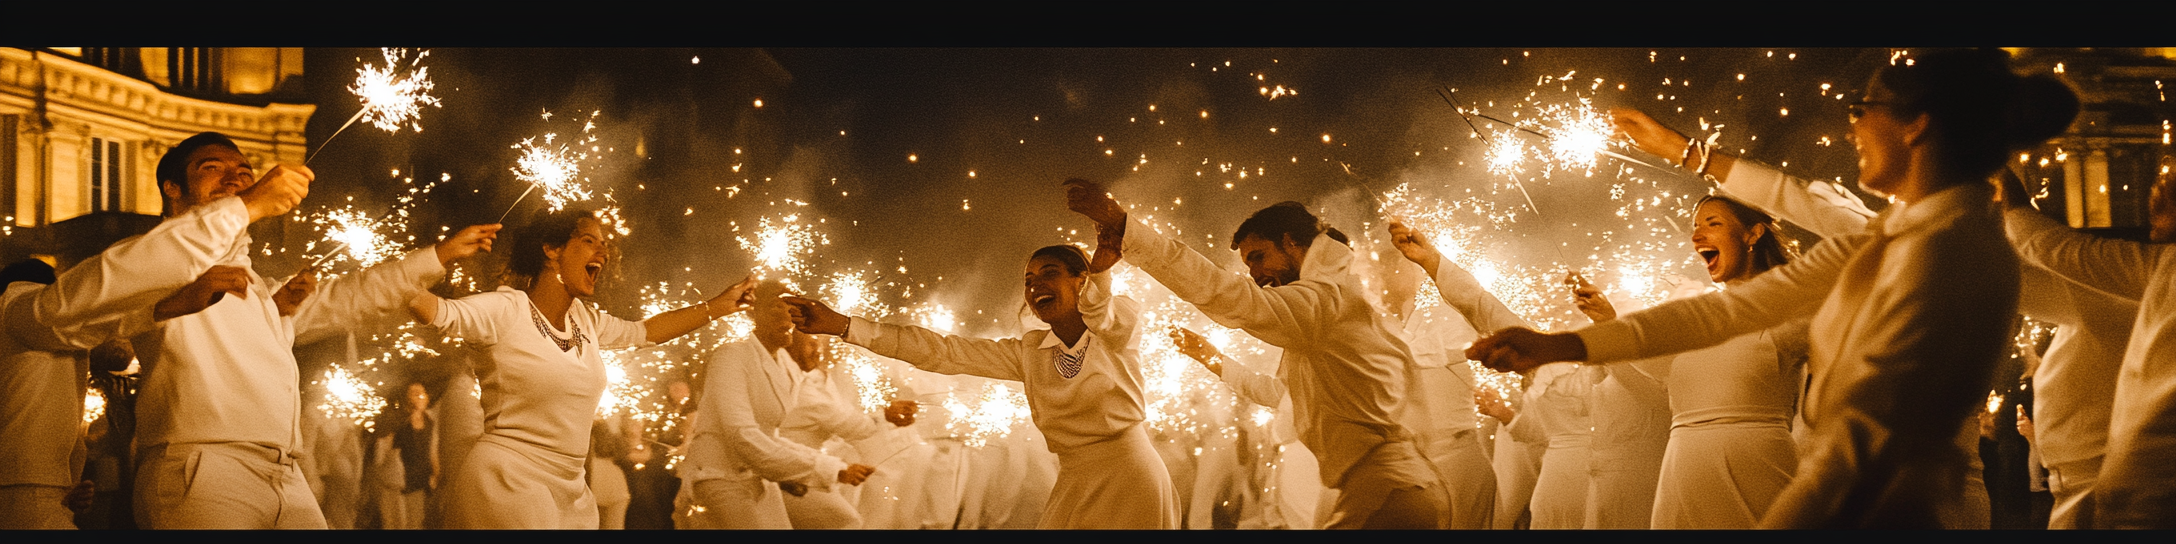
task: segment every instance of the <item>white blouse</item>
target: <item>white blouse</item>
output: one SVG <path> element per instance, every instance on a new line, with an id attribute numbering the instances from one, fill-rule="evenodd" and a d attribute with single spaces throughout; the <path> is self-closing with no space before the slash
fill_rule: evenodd
<path id="1" fill-rule="evenodd" d="M 1109 439 L 1146 419 L 1140 367 L 1129 345 L 1138 317 L 1137 305 L 1129 298 L 1111 296 L 1108 271 L 1090 275 L 1078 303 L 1089 329 L 1070 347 L 1047 329 L 1030 330 L 1021 337 L 991 340 L 944 335 L 918 327 L 883 324 L 856 317 L 852 321 L 844 340 L 868 348 L 876 354 L 907 362 L 921 369 L 942 374 L 962 374 L 1022 382 L 1036 426 L 1044 435 L 1051 451 L 1056 452 Z"/>
<path id="2" fill-rule="evenodd" d="M 648 346 L 644 325 L 610 316 L 585 301 L 575 300 L 564 315 L 569 330 L 561 331 L 545 320 L 525 293 L 503 285 L 495 291 L 441 302 L 432 325 L 487 352 L 473 363 L 480 384 L 486 434 L 516 439 L 569 457 L 582 458 L 588 456 L 590 431 L 607 382 L 600 351 Z M 561 350 L 561 341 L 571 349 Z"/>

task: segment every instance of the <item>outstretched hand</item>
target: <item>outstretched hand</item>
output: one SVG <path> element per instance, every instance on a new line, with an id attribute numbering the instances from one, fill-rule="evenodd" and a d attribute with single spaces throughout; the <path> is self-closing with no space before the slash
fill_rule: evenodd
<path id="1" fill-rule="evenodd" d="M 1077 178 L 1065 180 L 1068 209 L 1085 216 L 1095 223 L 1100 231 L 1115 231 L 1121 240 L 1128 216 L 1123 208 L 1112 198 L 1103 186 L 1095 182 Z"/>
<path id="2" fill-rule="evenodd" d="M 787 296 L 780 299 L 787 305 L 789 315 L 798 331 L 813 334 L 824 334 L 843 336 L 851 322 L 850 318 L 833 310 L 822 302 L 797 296 Z"/>
<path id="3" fill-rule="evenodd" d="M 1656 156 L 1674 159 L 1683 155 L 1687 146 L 1687 137 L 1667 127 L 1640 110 L 1627 108 L 1614 108 L 1609 111 L 1610 120 L 1615 129 L 1616 137 L 1629 142 L 1642 151 Z"/>
<path id="4" fill-rule="evenodd" d="M 1564 283 L 1572 289 L 1575 307 L 1596 323 L 1612 320 L 1618 315 L 1609 299 L 1578 272 L 1574 271 L 1565 278 Z"/>
<path id="5" fill-rule="evenodd" d="M 1479 361 L 1491 369 L 1510 372 L 1523 372 L 1547 363 L 1562 361 L 1581 361 L 1587 358 L 1586 346 L 1577 336 L 1566 333 L 1543 333 L 1520 327 L 1504 330 L 1476 341 L 1466 350 L 1466 357 L 1471 360 Z"/>
<path id="6" fill-rule="evenodd" d="M 494 240 L 504 225 L 498 224 L 487 224 L 467 226 L 435 246 L 436 254 L 443 266 L 451 266 L 453 261 L 491 250 Z"/>
<path id="7" fill-rule="evenodd" d="M 190 284 L 184 286 L 155 304 L 153 310 L 153 319 L 161 321 L 199 312 L 222 300 L 225 295 L 230 293 L 247 300 L 249 286 L 252 280 L 247 269 L 233 266 L 214 266 Z"/>
<path id="8" fill-rule="evenodd" d="M 1393 219 L 1388 223 L 1388 231 L 1393 244 L 1408 260 L 1420 265 L 1433 276 L 1440 264 L 1441 254 L 1426 236 L 1426 235 L 1405 225 L 1401 220 Z"/>
<path id="9" fill-rule="evenodd" d="M 755 276 L 751 275 L 729 287 L 719 295 L 705 302 L 706 315 L 713 319 L 747 310 L 753 307 L 755 301 L 755 290 L 760 280 Z"/>

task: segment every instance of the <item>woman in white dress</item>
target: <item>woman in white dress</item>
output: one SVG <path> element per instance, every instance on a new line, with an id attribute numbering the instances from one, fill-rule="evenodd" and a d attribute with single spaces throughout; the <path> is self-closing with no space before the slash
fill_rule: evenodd
<path id="1" fill-rule="evenodd" d="M 1743 529 L 1754 527 L 1789 481 L 1797 465 L 1796 447 L 1790 433 L 1806 356 L 1806 322 L 1800 320 L 1646 365 L 1664 376 L 1671 413 L 1669 439 L 1652 499 L 1651 529 Z M 1731 199 L 1710 196 L 1696 204 L 1691 242 L 1714 282 L 1734 287 L 1789 260 L 1770 216 Z M 1579 291 L 1581 299 L 1609 308 L 1599 291 L 1587 286 Z"/>
<path id="2" fill-rule="evenodd" d="M 845 340 L 931 372 L 972 375 L 1023 382 L 1034 421 L 1059 459 L 1059 473 L 1039 525 L 1043 528 L 1177 529 L 1178 511 L 1173 482 L 1146 433 L 1141 370 L 1128 347 L 1138 315 L 1132 300 L 1111 295 L 1108 270 L 1119 258 L 1116 248 L 1105 244 L 1092 259 L 1071 245 L 1040 248 L 1029 258 L 1024 275 L 1024 296 L 1037 317 L 1052 329 L 1030 331 L 1016 339 L 989 340 L 945 335 L 917 327 L 882 324 L 838 314 L 819 301 L 789 297 L 796 325 L 804 332 L 842 336 Z"/>
<path id="3" fill-rule="evenodd" d="M 449 301 L 427 293 L 410 303 L 416 317 L 484 352 L 474 363 L 486 420 L 484 432 L 454 475 L 444 503 L 448 528 L 509 529 L 596 529 L 599 521 L 595 500 L 583 478 L 592 421 L 606 385 L 606 371 L 599 352 L 668 341 L 716 319 L 747 308 L 751 277 L 703 303 L 632 322 L 609 316 L 583 300 L 595 294 L 607 256 L 601 224 L 592 212 L 565 209 L 542 214 L 516 239 L 507 273 L 520 290 L 504 285 L 497 290 Z"/>
<path id="4" fill-rule="evenodd" d="M 2006 52 L 1984 50 L 1929 52 L 1880 69 L 1862 99 L 1849 105 L 1863 188 L 1897 201 L 1861 234 L 1826 241 L 1801 258 L 1726 291 L 1675 301 L 1572 333 L 1550 334 L 1513 329 L 1476 342 L 1468 354 L 1496 368 L 1522 368 L 1556 360 L 1615 361 L 1702 349 L 1806 317 L 1811 308 L 1809 382 L 1803 412 L 1811 434 L 1792 481 L 1778 496 L 1758 526 L 1774 528 L 1858 527 L 1869 528 L 1941 527 L 1965 499 L 1970 463 L 1958 440 L 1984 396 L 1996 362 L 2007 350 L 2019 289 L 2019 260 L 2007 243 L 1986 177 L 2014 153 L 2062 132 L 2077 113 L 2076 95 L 2050 76 L 2019 77 L 2010 71 Z"/>

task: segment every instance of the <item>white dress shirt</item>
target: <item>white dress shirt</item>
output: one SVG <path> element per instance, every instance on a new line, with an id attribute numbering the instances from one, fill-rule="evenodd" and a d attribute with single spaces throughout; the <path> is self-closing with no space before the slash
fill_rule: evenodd
<path id="1" fill-rule="evenodd" d="M 1390 442 L 1414 442 L 1414 436 L 1401 422 L 1412 364 L 1411 351 L 1398 332 L 1401 325 L 1369 303 L 1359 279 L 1348 270 L 1354 252 L 1326 235 L 1317 235 L 1300 265 L 1300 281 L 1263 289 L 1245 276 L 1224 270 L 1200 254 L 1142 224 L 1131 225 L 1123 243 L 1125 258 L 1221 325 L 1242 330 L 1267 343 L 1284 349 L 1277 372 L 1291 397 L 1300 441 L 1319 457 L 1323 485 L 1340 489 L 1348 471 L 1378 446 Z M 1434 475 L 1398 474 L 1391 477 L 1416 484 L 1435 481 Z"/>
<path id="2" fill-rule="evenodd" d="M 751 338 L 722 346 L 711 354 L 704 375 L 705 385 L 685 461 L 690 481 L 720 478 L 738 480 L 757 478 L 768 481 L 800 483 L 816 490 L 830 490 L 836 483 L 837 473 L 847 467 L 843 461 L 813 448 L 779 436 L 780 427 L 798 398 L 802 372 L 780 351 L 766 350 L 758 339 Z"/>

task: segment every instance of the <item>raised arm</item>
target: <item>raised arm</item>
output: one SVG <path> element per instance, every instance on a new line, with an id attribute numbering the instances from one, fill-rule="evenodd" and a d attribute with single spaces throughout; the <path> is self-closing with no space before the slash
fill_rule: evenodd
<path id="1" fill-rule="evenodd" d="M 650 317 L 642 321 L 645 338 L 649 344 L 669 341 L 703 326 L 718 318 L 749 309 L 753 304 L 754 291 L 757 281 L 754 276 L 750 276 L 701 304 L 661 313 Z"/>
<path id="2" fill-rule="evenodd" d="M 294 308 L 296 343 L 300 345 L 322 337 L 357 328 L 362 324 L 396 313 L 404 307 L 429 323 L 435 316 L 424 316 L 428 302 L 418 302 L 419 295 L 429 296 L 424 289 L 442 279 L 454 261 L 490 250 L 501 224 L 468 226 L 432 247 L 413 251 L 400 260 L 385 262 L 345 277 L 322 282 L 315 293 L 302 299 Z"/>
<path id="3" fill-rule="evenodd" d="M 1531 323 L 1513 312 L 1497 298 L 1486 290 L 1472 274 L 1442 258 L 1439 251 L 1424 234 L 1394 219 L 1389 224 L 1389 233 L 1393 244 L 1408 260 L 1420 265 L 1436 284 L 1442 301 L 1459 312 L 1478 331 L 1485 333 L 1514 328 L 1534 328 Z"/>
<path id="4" fill-rule="evenodd" d="M 1711 149 L 1702 154 L 1703 146 L 1636 109 L 1620 108 L 1609 112 L 1619 138 L 1648 153 L 1676 161 L 1680 167 L 1718 181 L 1725 194 L 1828 238 L 1859 232 L 1874 214 L 1855 196 L 1835 185 L 1787 175 L 1771 167 L 1739 158 L 1729 153 Z"/>
<path id="5" fill-rule="evenodd" d="M 1848 260 L 1869 238 L 1862 234 L 1829 240 L 1817 246 L 1803 258 L 1768 271 L 1735 288 L 1692 298 L 1671 301 L 1571 333 L 1545 334 L 1517 328 L 1484 338 L 1468 349 L 1468 357 L 1499 370 L 1523 370 L 1554 361 L 1609 362 L 1662 356 L 1710 346 L 1740 335 L 1773 327 L 1795 318 L 1805 317 L 1826 298 Z"/>
<path id="6" fill-rule="evenodd" d="M 1270 289 L 1258 286 L 1246 276 L 1224 270 L 1203 256 L 1141 224 L 1131 224 L 1122 208 L 1098 184 L 1078 179 L 1066 181 L 1068 208 L 1092 219 L 1099 230 L 1099 244 L 1114 244 L 1129 261 L 1222 326 L 1240 329 L 1267 343 L 1281 347 L 1307 344 L 1320 321 L 1345 311 L 1339 305 L 1341 300 L 1363 300 L 1354 293 L 1340 293 L 1342 287 L 1333 283 L 1307 279 Z M 1349 262 L 1350 249 L 1319 235 L 1310 242 L 1310 251 L 1341 252 Z M 1326 262 L 1337 261 L 1336 255 L 1326 259 L 1308 258 Z"/>
<path id="7" fill-rule="evenodd" d="M 1277 408 L 1286 394 L 1283 383 L 1274 377 L 1257 371 L 1240 364 L 1220 352 L 1204 337 L 1189 329 L 1174 327 L 1170 332 L 1176 350 L 1200 363 L 1232 388 L 1244 400 L 1264 407 Z"/>
<path id="8" fill-rule="evenodd" d="M 945 335 L 919 327 L 883 324 L 857 317 L 849 318 L 832 310 L 820 301 L 790 296 L 783 298 L 798 331 L 839 336 L 848 342 L 865 347 L 879 355 L 903 361 L 923 370 L 943 374 L 966 374 L 1001 380 L 1024 381 L 1025 376 L 1018 364 L 1022 351 L 1028 348 L 1021 339 L 991 340 Z"/>

